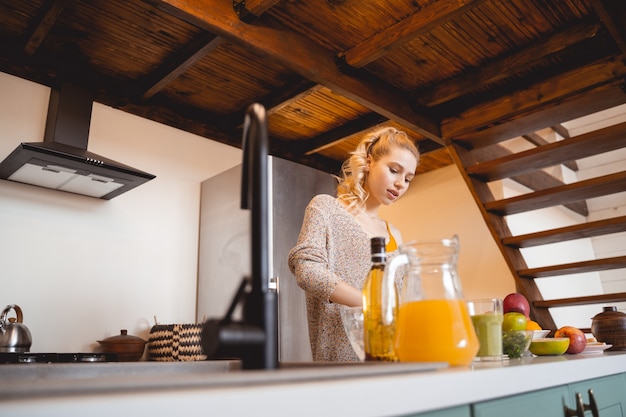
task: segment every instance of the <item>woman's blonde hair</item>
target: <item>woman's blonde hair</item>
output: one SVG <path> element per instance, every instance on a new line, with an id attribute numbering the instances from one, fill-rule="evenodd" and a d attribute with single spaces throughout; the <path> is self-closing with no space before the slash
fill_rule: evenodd
<path id="1" fill-rule="evenodd" d="M 367 159 L 369 155 L 375 162 L 384 156 L 388 154 L 393 147 L 399 147 L 407 150 L 411 152 L 419 164 L 419 152 L 413 140 L 404 132 L 391 127 L 385 127 L 370 133 L 361 141 L 351 155 L 342 165 L 342 169 L 341 176 L 337 178 L 339 182 L 337 189 L 337 197 L 346 204 L 349 211 L 354 210 L 363 206 L 368 196 L 368 194 L 363 187 L 367 178 Z"/>

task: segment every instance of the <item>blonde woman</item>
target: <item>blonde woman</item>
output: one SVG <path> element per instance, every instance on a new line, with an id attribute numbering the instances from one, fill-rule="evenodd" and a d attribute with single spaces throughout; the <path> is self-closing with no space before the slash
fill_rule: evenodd
<path id="1" fill-rule="evenodd" d="M 419 158 L 419 153 L 412 139 L 405 133 L 394 128 L 383 128 L 366 136 L 343 164 L 336 197 L 328 195 L 316 195 L 307 206 L 297 245 L 290 251 L 288 264 L 300 287 L 305 291 L 310 344 L 314 361 L 357 361 L 358 357 L 353 350 L 344 331 L 339 312 L 342 305 L 359 307 L 362 303 L 361 289 L 371 265 L 370 238 L 384 235 L 387 240 L 387 252 L 394 252 L 402 241 L 400 232 L 390 223 L 380 218 L 378 212 L 380 206 L 393 204 L 407 191 L 410 181 L 414 178 Z"/>

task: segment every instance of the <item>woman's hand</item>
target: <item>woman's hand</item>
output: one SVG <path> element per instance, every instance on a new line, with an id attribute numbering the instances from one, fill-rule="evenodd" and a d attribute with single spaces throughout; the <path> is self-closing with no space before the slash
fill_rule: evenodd
<path id="1" fill-rule="evenodd" d="M 330 297 L 330 301 L 334 303 L 353 307 L 362 306 L 362 295 L 360 291 L 349 285 L 344 282 L 339 282 Z"/>

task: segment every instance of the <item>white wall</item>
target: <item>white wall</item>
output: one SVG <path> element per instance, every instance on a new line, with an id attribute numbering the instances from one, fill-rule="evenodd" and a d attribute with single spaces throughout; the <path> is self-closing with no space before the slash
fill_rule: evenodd
<path id="1" fill-rule="evenodd" d="M 495 297 L 502 298 L 515 290 L 514 278 L 508 268 L 501 253 L 491 235 L 470 192 L 456 166 L 452 165 L 418 176 L 413 180 L 407 193 L 394 205 L 383 207 L 380 212 L 382 217 L 389 220 L 400 229 L 404 242 L 412 240 L 451 238 L 455 233 L 459 236 L 461 244 L 458 270 L 465 298 Z"/>
<path id="2" fill-rule="evenodd" d="M 31 351 L 67 352 L 92 351 L 98 340 L 118 334 L 121 329 L 146 339 L 155 315 L 160 323 L 195 322 L 200 182 L 241 162 L 240 150 L 94 103 L 89 142 L 90 151 L 156 175 L 156 179 L 109 201 L 102 200 L 0 180 L 0 308 L 17 303 L 24 311 L 24 321 L 34 337 Z M 0 161 L 21 142 L 42 142 L 49 95 L 48 88 L 0 72 Z"/>

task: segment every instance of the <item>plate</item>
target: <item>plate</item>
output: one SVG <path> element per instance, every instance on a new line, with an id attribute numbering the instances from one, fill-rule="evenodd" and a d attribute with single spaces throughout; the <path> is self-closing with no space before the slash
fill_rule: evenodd
<path id="1" fill-rule="evenodd" d="M 599 343 L 588 343 L 586 347 L 581 353 L 585 354 L 596 353 L 601 353 L 612 346 L 611 344 Z"/>

